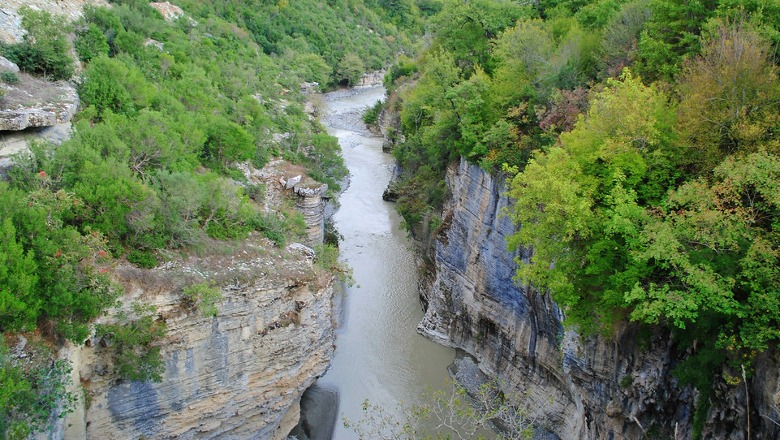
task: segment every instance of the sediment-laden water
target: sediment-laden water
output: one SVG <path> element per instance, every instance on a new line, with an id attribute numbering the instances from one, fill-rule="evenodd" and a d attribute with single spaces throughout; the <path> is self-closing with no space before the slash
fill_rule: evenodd
<path id="1" fill-rule="evenodd" d="M 339 392 L 338 414 L 332 439 L 344 440 L 358 438 L 353 432 L 343 427 L 342 417 L 358 420 L 362 417 L 361 404 L 367 399 L 393 412 L 400 401 L 411 402 L 428 389 L 445 387 L 448 379 L 447 367 L 455 357 L 454 351 L 431 342 L 418 334 L 415 329 L 422 317 L 418 293 L 418 281 L 412 246 L 405 232 L 399 227 L 400 219 L 393 204 L 383 201 L 381 195 L 391 176 L 394 159 L 381 151 L 382 139 L 367 131 L 361 119 L 362 110 L 384 97 L 384 88 L 372 87 L 333 92 L 325 95 L 321 111 L 321 121 L 332 135 L 338 137 L 350 175 L 350 184 L 339 200 L 340 206 L 334 216 L 335 225 L 343 237 L 340 247 L 342 258 L 353 268 L 355 284 L 337 298 L 339 326 L 333 367 L 318 382 L 318 387 Z"/>

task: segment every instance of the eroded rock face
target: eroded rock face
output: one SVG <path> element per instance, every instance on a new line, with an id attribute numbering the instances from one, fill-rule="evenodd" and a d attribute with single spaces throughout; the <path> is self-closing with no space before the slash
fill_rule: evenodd
<path id="1" fill-rule="evenodd" d="M 124 287 L 126 294 L 122 301 L 126 309 L 134 302 L 154 305 L 160 317 L 165 319 L 168 330 L 162 349 L 166 369 L 161 383 L 117 380 L 99 342 L 80 349 L 72 357 L 78 380 L 92 397 L 89 407 L 65 422 L 71 426 L 65 433 L 65 438 L 116 439 L 139 438 L 191 438 L 283 439 L 298 421 L 300 395 L 327 369 L 333 353 L 334 331 L 332 320 L 332 276 L 315 270 L 310 257 L 301 245 L 287 250 L 274 250 L 257 237 L 224 254 L 187 259 L 148 270 L 123 265 L 116 269 L 116 278 Z M 207 317 L 181 297 L 182 287 L 205 280 L 215 282 L 222 292 L 218 317 Z"/>
<path id="2" fill-rule="evenodd" d="M 482 371 L 497 379 L 509 396 L 518 396 L 516 400 L 539 416 L 536 422 L 563 439 L 638 439 L 651 432 L 677 439 L 690 438 L 697 393 L 692 387 L 679 386 L 671 371 L 687 354 L 678 352 L 668 332 L 660 329 L 641 332 L 633 325 L 616 331 L 616 336 L 582 338 L 574 331 L 564 331 L 562 324 L 563 314 L 553 301 L 530 286 L 518 287 L 513 281 L 516 265 L 514 257 L 527 261 L 529 252 L 523 250 L 514 255 L 507 252 L 505 239 L 514 229 L 509 217 L 499 215 L 509 202 L 503 195 L 503 183 L 474 165 L 462 161 L 448 169 L 447 180 L 452 198 L 444 209 L 443 224 L 435 237 L 434 274 L 420 292 L 428 309 L 418 331 L 442 344 L 462 349 L 476 357 Z M 772 420 L 778 420 L 780 364 L 777 353 L 762 354 L 757 363 L 754 378 L 750 380 L 752 437 L 777 439 L 780 432 Z M 704 430 L 705 438 L 746 438 L 746 410 L 745 389 L 743 385 L 716 390 Z"/>
<path id="3" fill-rule="evenodd" d="M 21 73 L 19 82 L 13 85 L 2 85 L 6 92 L 0 100 L 0 131 L 17 131 L 29 128 L 52 126 L 70 121 L 79 104 L 78 93 L 72 85 L 64 81 L 50 82 Z"/>
<path id="4" fill-rule="evenodd" d="M 293 191 L 297 195 L 296 202 L 296 208 L 303 214 L 307 227 L 307 244 L 314 246 L 322 243 L 324 239 L 325 201 L 325 197 L 328 188 L 327 184 L 312 183 L 308 185 L 299 183 L 293 187 Z"/>
<path id="5" fill-rule="evenodd" d="M 159 11 L 166 21 L 171 22 L 175 21 L 181 17 L 186 17 L 191 25 L 197 25 L 197 22 L 190 17 L 186 15 L 184 11 L 178 6 L 167 1 L 165 2 L 150 2 L 149 5 Z"/>
<path id="6" fill-rule="evenodd" d="M 366 72 L 361 76 L 360 83 L 356 86 L 372 86 L 379 85 L 383 84 L 384 77 L 387 71 L 383 70 L 377 70 L 379 71 Z"/>

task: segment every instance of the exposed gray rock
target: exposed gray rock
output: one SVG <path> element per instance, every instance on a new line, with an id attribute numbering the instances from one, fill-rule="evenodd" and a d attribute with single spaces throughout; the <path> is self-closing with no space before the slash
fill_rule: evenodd
<path id="1" fill-rule="evenodd" d="M 310 247 L 300 243 L 291 243 L 286 248 L 288 252 L 294 253 L 296 252 L 302 255 L 309 260 L 314 260 L 316 254 L 314 250 Z"/>
<path id="2" fill-rule="evenodd" d="M 296 184 L 298 184 L 301 180 L 302 176 L 301 175 L 297 175 L 286 180 L 285 185 L 285 189 L 290 189 L 294 188 Z"/>
<path id="3" fill-rule="evenodd" d="M 16 64 L 5 58 L 0 56 L 0 72 L 5 71 L 9 71 L 14 73 L 18 73 L 20 70 L 18 66 Z"/>
<path id="4" fill-rule="evenodd" d="M 379 70 L 377 71 L 367 72 L 363 74 L 358 85 L 359 86 L 374 86 L 383 84 L 384 77 L 387 71 L 384 70 Z"/>
<path id="5" fill-rule="evenodd" d="M 75 113 L 79 103 L 78 94 L 75 88 L 67 82 L 50 82 L 21 73 L 19 82 L 11 86 L 4 84 L 5 94 L 0 101 L 0 131 L 17 131 L 29 128 L 52 126 L 68 122 Z"/>
<path id="6" fill-rule="evenodd" d="M 328 184 L 310 183 L 306 185 L 300 183 L 294 186 L 294 193 L 298 196 L 296 200 L 296 208 L 303 214 L 307 227 L 307 245 L 314 246 L 321 244 L 324 240 L 325 198 L 328 188 Z"/>
<path id="7" fill-rule="evenodd" d="M 539 423 L 563 439 L 643 439 L 649 431 L 675 439 L 690 439 L 697 392 L 690 386 L 680 386 L 671 371 L 689 353 L 679 352 L 668 331 L 660 328 L 640 333 L 638 327 L 630 325 L 619 328 L 611 338 L 597 335 L 583 338 L 574 331 L 563 331 L 563 314 L 549 296 L 529 286 L 518 286 L 513 279 L 516 269 L 515 256 L 526 262 L 531 254 L 524 249 L 513 255 L 507 252 L 505 238 L 514 231 L 510 218 L 500 214 L 511 202 L 503 196 L 504 184 L 475 165 L 462 161 L 448 169 L 447 180 L 452 197 L 446 205 L 433 252 L 435 273 L 420 293 L 428 308 L 418 331 L 440 343 L 465 350 L 477 359 L 481 370 L 506 388 L 507 395 L 523 395 L 522 406 L 543 409 Z M 752 437 L 780 439 L 780 408 L 780 354 L 772 351 L 758 356 L 753 379 L 749 379 Z M 746 439 L 746 401 L 744 383 L 733 388 L 718 380 L 704 432 L 704 438 Z"/>
<path id="8" fill-rule="evenodd" d="M 18 9 L 22 6 L 27 6 L 33 9 L 46 11 L 50 13 L 64 16 L 67 21 L 71 22 L 77 20 L 83 16 L 83 7 L 87 4 L 105 7 L 110 7 L 110 4 L 105 0 L 4 0 L 0 2 L 0 43 L 11 44 L 21 42 L 25 32 L 22 27 L 21 22 L 21 18 L 18 13 Z"/>
<path id="9" fill-rule="evenodd" d="M 13 155 L 27 151 L 30 142 L 37 140 L 49 141 L 55 144 L 59 144 L 70 137 L 71 131 L 71 124 L 68 122 L 63 124 L 59 124 L 49 127 L 34 128 L 21 131 L 0 133 L 0 176 L 12 165 L 12 159 Z"/>
<path id="10" fill-rule="evenodd" d="M 258 238 L 248 241 L 229 255 L 194 257 L 151 270 L 123 266 L 117 267 L 115 279 L 124 287 L 123 307 L 127 310 L 133 302 L 156 306 L 157 314 L 165 319 L 168 331 L 162 348 L 166 369 L 161 383 L 117 381 L 110 373 L 100 344 L 80 348 L 71 356 L 77 376 L 76 383 L 82 384 L 91 397 L 91 404 L 81 413 L 67 420 L 64 437 L 108 440 L 133 438 L 284 439 L 298 421 L 300 396 L 328 367 L 333 353 L 335 333 L 332 318 L 332 275 L 317 270 L 309 259 L 297 252 L 268 250 Z M 214 281 L 223 292 L 217 317 L 207 317 L 182 299 L 181 288 L 204 279 Z"/>
<path id="11" fill-rule="evenodd" d="M 163 2 L 153 2 L 149 3 L 149 5 L 159 11 L 166 21 L 173 22 L 181 17 L 185 17 L 193 27 L 198 23 L 193 19 L 185 14 L 183 10 L 179 7 L 167 1 Z"/>

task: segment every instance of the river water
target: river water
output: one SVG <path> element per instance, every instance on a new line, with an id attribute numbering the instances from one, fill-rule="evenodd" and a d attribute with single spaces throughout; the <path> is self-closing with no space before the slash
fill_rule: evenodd
<path id="1" fill-rule="evenodd" d="M 317 386 L 337 391 L 339 395 L 338 417 L 332 439 L 343 440 L 358 438 L 353 432 L 343 427 L 342 417 L 358 420 L 362 417 L 361 404 L 367 399 L 393 413 L 398 402 L 413 402 L 426 390 L 446 387 L 448 378 L 447 367 L 455 357 L 455 351 L 429 341 L 415 331 L 423 315 L 418 296 L 418 280 L 412 245 L 405 232 L 399 227 L 400 219 L 393 204 L 382 200 L 381 195 L 391 176 L 394 162 L 391 155 L 381 152 L 382 138 L 367 132 L 360 116 L 365 108 L 384 98 L 384 87 L 368 87 L 325 94 L 320 118 L 330 134 L 338 138 L 350 173 L 350 184 L 339 200 L 340 206 L 334 216 L 335 225 L 343 237 L 340 247 L 341 256 L 353 270 L 355 284 L 337 296 L 338 327 L 335 355 L 331 369 L 318 381 Z"/>

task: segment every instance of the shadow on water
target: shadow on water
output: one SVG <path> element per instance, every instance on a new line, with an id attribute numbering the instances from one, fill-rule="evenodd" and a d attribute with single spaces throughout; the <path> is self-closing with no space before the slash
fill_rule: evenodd
<path id="1" fill-rule="evenodd" d="M 304 393 L 301 399 L 301 418 L 299 423 L 289 435 L 299 440 L 330 440 L 338 417 L 339 395 L 337 390 L 327 387 L 319 386 L 315 384 Z"/>

